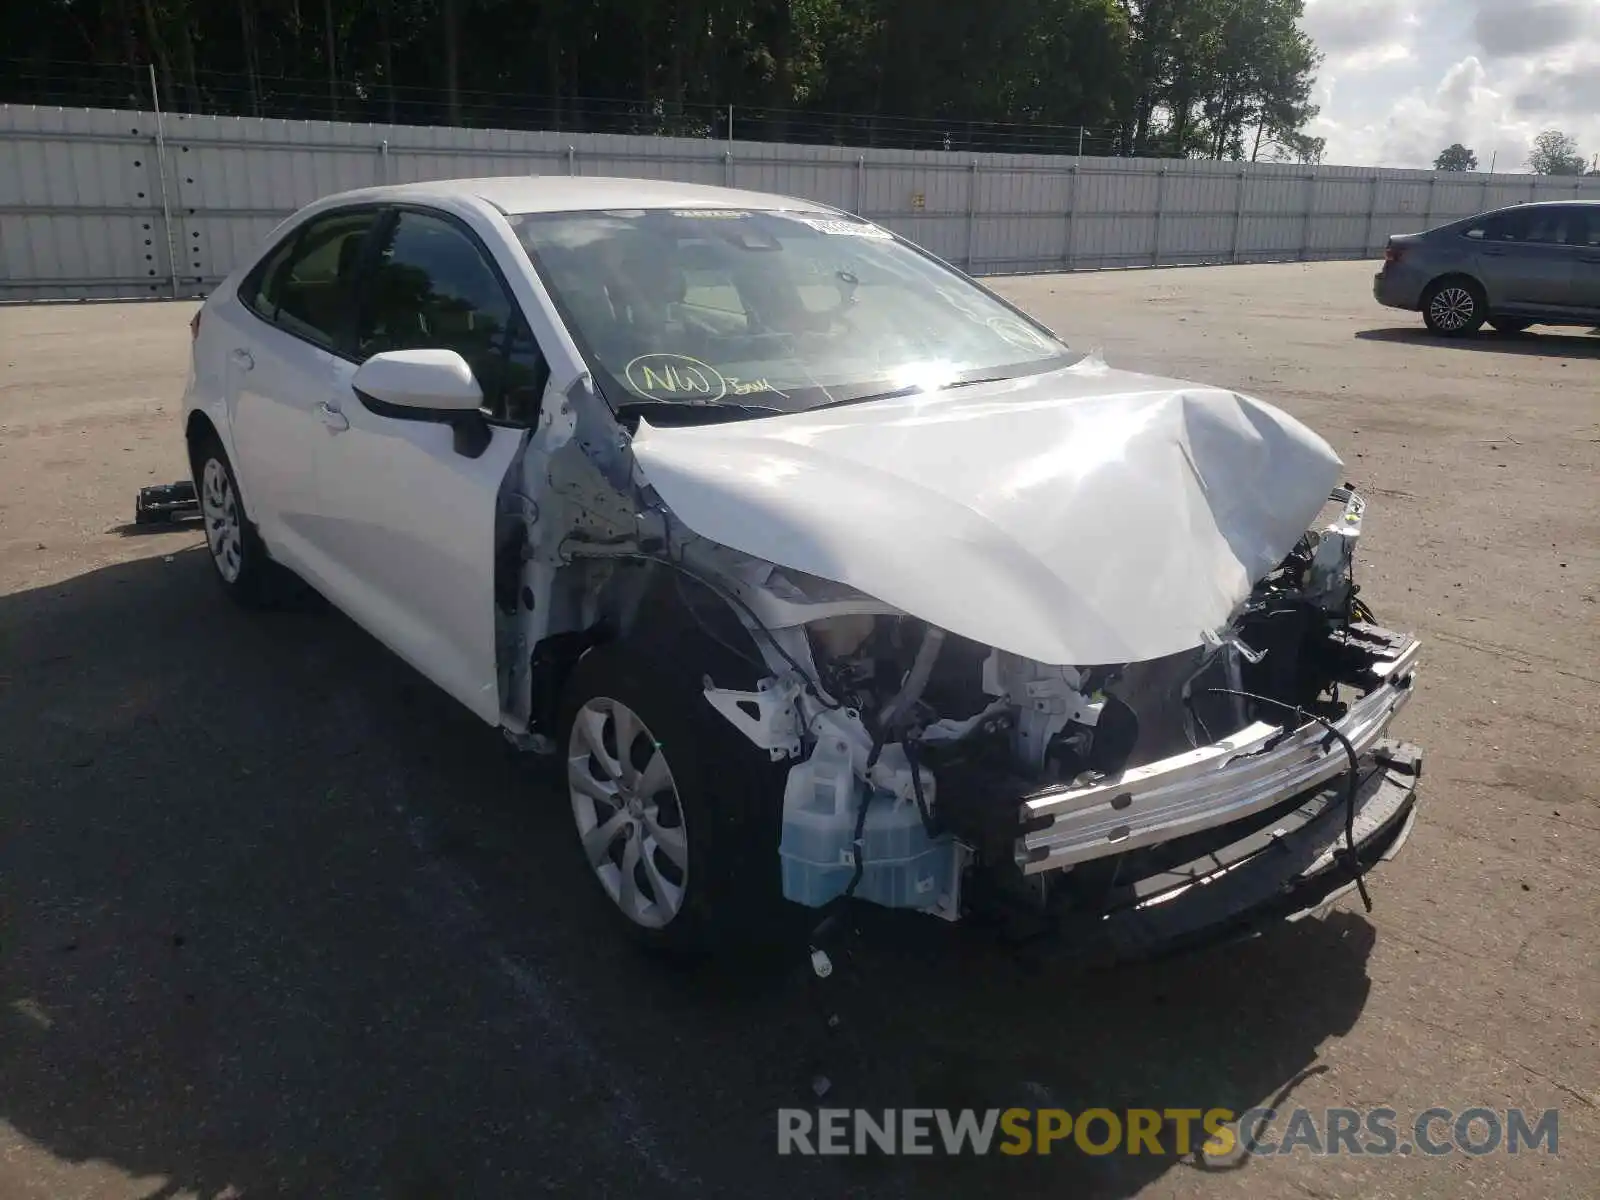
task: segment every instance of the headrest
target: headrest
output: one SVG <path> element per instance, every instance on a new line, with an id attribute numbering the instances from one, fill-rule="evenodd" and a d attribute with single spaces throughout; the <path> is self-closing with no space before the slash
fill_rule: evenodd
<path id="1" fill-rule="evenodd" d="M 338 254 L 338 272 L 341 277 L 347 277 L 353 272 L 356 261 L 363 243 L 363 238 L 358 234 L 352 233 L 341 242 Z"/>

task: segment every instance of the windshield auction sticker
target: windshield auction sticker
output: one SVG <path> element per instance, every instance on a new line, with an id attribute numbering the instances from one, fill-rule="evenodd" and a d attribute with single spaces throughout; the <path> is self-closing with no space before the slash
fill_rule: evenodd
<path id="1" fill-rule="evenodd" d="M 728 392 L 727 380 L 712 366 L 692 357 L 666 353 L 654 353 L 637 357 L 627 364 L 624 374 L 626 383 L 639 395 L 652 398 L 684 401 L 713 402 L 722 399 Z"/>
<path id="2" fill-rule="evenodd" d="M 873 225 L 842 220 L 807 218 L 798 218 L 802 223 L 817 231 L 828 235 L 861 237 L 888 240 L 893 237 L 889 232 Z"/>

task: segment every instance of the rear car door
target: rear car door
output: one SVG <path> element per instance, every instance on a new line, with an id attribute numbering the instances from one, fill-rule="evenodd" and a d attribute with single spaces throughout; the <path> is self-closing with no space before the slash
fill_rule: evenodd
<path id="1" fill-rule="evenodd" d="M 1570 302 L 1568 296 L 1574 249 L 1567 244 L 1569 218 L 1566 206 L 1552 205 L 1509 210 L 1491 216 L 1485 223 L 1478 250 L 1480 276 L 1486 285 L 1491 308 L 1541 312 L 1557 311 Z"/>
<path id="2" fill-rule="evenodd" d="M 1571 282 L 1571 304 L 1587 318 L 1600 323 L 1600 204 L 1573 205 L 1576 215 L 1574 225 L 1577 235 L 1574 239 L 1574 260 Z"/>
<path id="3" fill-rule="evenodd" d="M 222 313 L 227 332 L 224 346 L 227 402 L 238 473 L 257 527 L 275 558 L 316 582 L 319 574 L 312 535 L 317 516 L 313 452 L 325 434 L 317 410 L 331 386 L 334 359 L 330 349 L 346 336 L 355 267 L 367 236 L 379 215 L 375 207 L 335 210 L 311 218 L 289 234 L 242 283 L 235 298 L 239 309 Z"/>
<path id="4" fill-rule="evenodd" d="M 496 509 L 502 482 L 536 416 L 548 375 L 544 357 L 487 250 L 463 223 L 441 212 L 404 206 L 385 212 L 361 277 L 352 339 L 335 355 L 334 386 L 328 401 L 340 418 L 317 443 L 316 471 L 322 547 L 332 599 L 388 646 L 488 722 L 501 717 L 496 660 L 494 597 Z M 450 349 L 465 357 L 482 389 L 490 434 L 488 447 L 475 458 L 458 451 L 452 429 L 437 422 L 382 415 L 365 405 L 352 386 L 359 364 L 378 352 L 412 349 Z"/>

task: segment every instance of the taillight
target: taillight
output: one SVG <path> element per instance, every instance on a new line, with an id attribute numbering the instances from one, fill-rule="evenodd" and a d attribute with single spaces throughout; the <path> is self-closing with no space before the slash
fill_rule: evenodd
<path id="1" fill-rule="evenodd" d="M 203 309 L 197 309 L 192 318 L 189 324 L 192 342 L 197 340 L 201 324 Z"/>
<path id="2" fill-rule="evenodd" d="M 1384 262 L 1385 266 L 1396 264 L 1401 260 L 1402 254 L 1401 248 L 1391 245 L 1385 247 Z"/>

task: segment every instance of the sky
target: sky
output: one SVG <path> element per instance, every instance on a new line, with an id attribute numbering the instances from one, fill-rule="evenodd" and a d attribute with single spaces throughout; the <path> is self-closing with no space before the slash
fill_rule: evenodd
<path id="1" fill-rule="evenodd" d="M 1556 128 L 1573 135 L 1588 162 L 1600 151 L 1600 0 L 1307 0 L 1303 25 L 1325 55 L 1313 96 L 1322 111 L 1305 132 L 1326 138 L 1325 164 L 1429 168 L 1440 149 L 1459 141 L 1477 154 L 1480 169 L 1525 172 L 1531 139 L 1542 130 Z"/>

